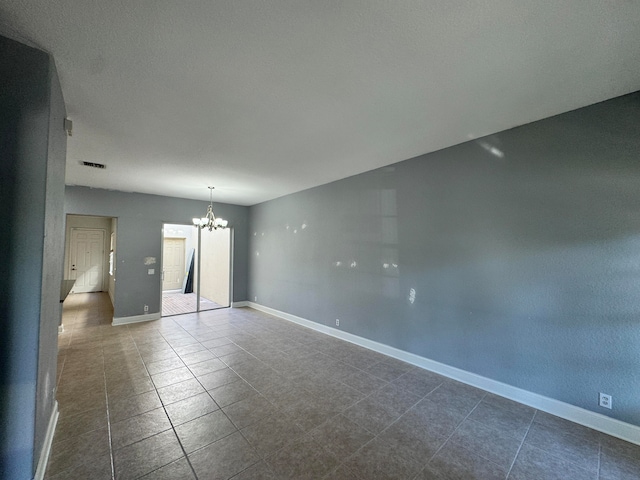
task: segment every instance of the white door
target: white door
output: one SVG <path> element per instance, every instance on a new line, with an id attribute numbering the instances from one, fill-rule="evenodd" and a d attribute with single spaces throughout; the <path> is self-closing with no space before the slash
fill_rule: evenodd
<path id="1" fill-rule="evenodd" d="M 165 238 L 163 246 L 163 262 L 162 266 L 163 270 L 163 290 L 174 290 L 182 288 L 185 271 L 185 240 L 176 238 Z"/>
<path id="2" fill-rule="evenodd" d="M 75 293 L 95 292 L 103 290 L 104 265 L 104 248 L 105 230 L 93 229 L 72 228 L 71 232 L 69 270 L 68 278 L 76 280 L 72 291 Z"/>

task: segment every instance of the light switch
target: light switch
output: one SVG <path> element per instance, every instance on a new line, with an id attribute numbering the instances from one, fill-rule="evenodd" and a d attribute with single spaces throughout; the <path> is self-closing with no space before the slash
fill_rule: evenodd
<path id="1" fill-rule="evenodd" d="M 148 269 L 148 275 L 153 275 L 155 273 L 155 269 Z"/>

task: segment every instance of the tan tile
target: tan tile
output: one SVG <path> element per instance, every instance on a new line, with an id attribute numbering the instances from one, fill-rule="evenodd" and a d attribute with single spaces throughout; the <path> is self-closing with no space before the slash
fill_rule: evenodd
<path id="1" fill-rule="evenodd" d="M 286 479 L 313 479 L 322 478 L 338 466 L 339 462 L 335 455 L 325 449 L 312 438 L 308 436 L 291 443 L 265 459 L 267 463 L 275 473 L 277 478 Z"/>
<path id="2" fill-rule="evenodd" d="M 186 366 L 167 371 L 150 376 L 156 388 L 160 388 L 194 378 L 194 376 Z"/>
<path id="3" fill-rule="evenodd" d="M 525 439 L 525 444 L 531 445 L 572 462 L 580 465 L 584 468 L 597 474 L 599 461 L 600 448 L 598 435 L 590 438 L 586 436 L 577 436 L 567 432 L 538 423 L 534 423 L 529 430 Z"/>
<path id="4" fill-rule="evenodd" d="M 109 454 L 99 456 L 95 455 L 87 456 L 84 462 L 67 469 L 53 476 L 49 476 L 49 471 L 46 472 L 45 477 L 48 480 L 84 480 L 88 479 L 95 480 L 112 480 L 112 473 L 111 458 Z"/>
<path id="5" fill-rule="evenodd" d="M 207 392 L 204 392 L 165 406 L 165 409 L 174 427 L 181 424 L 192 420 L 219 409 L 218 405 L 214 401 Z"/>
<path id="6" fill-rule="evenodd" d="M 180 442 L 202 478 L 266 479 L 279 478 L 323 478 L 333 480 L 413 478 L 420 480 L 447 478 L 503 478 L 519 444 L 528 432 L 508 478 L 594 478 L 598 459 L 601 479 L 638 478 L 640 447 L 613 438 L 512 401 L 482 391 L 369 350 L 246 308 L 172 317 L 142 324 L 111 327 L 112 311 L 107 294 L 79 294 L 65 301 L 63 317 L 67 331 L 58 337 L 58 397 L 61 413 L 48 467 L 47 479 L 111 478 L 111 463 L 106 411 L 109 403 L 116 478 L 195 478 Z M 165 407 L 174 422 L 175 432 L 165 412 Z"/>
<path id="7" fill-rule="evenodd" d="M 195 480 L 195 476 L 186 458 L 181 459 L 159 468 L 140 478 L 140 480 Z"/>
<path id="8" fill-rule="evenodd" d="M 467 450 L 457 445 L 448 443 L 439 451 L 421 473 L 417 476 L 415 480 L 429 480 L 442 478 L 464 480 L 475 478 L 485 480 L 504 480 L 507 470 L 476 454 L 475 452 Z"/>
<path id="9" fill-rule="evenodd" d="M 372 398 L 368 397 L 349 408 L 342 413 L 345 417 L 361 426 L 371 433 L 376 434 L 383 430 L 396 420 L 399 416 L 394 410 L 385 405 L 377 403 Z"/>
<path id="10" fill-rule="evenodd" d="M 241 432 L 244 437 L 256 450 L 263 457 L 269 455 L 295 440 L 303 435 L 303 430 L 295 424 L 292 418 L 280 413 L 276 413 L 265 418 L 242 429 Z"/>
<path id="11" fill-rule="evenodd" d="M 91 431 L 81 435 L 60 441 L 54 441 L 51 450 L 48 467 L 48 474 L 52 476 L 68 470 L 77 468 L 91 459 L 95 458 L 99 458 L 109 454 L 109 439 L 107 427 Z"/>
<path id="12" fill-rule="evenodd" d="M 157 392 L 163 404 L 167 405 L 192 396 L 206 392 L 204 388 L 197 379 L 193 378 L 188 380 L 157 389 Z"/>
<path id="13" fill-rule="evenodd" d="M 266 417 L 275 412 L 275 407 L 270 403 L 261 395 L 257 395 L 232 404 L 222 409 L 225 413 L 236 426 L 237 428 L 241 429 Z"/>
<path id="14" fill-rule="evenodd" d="M 191 421 L 182 424 L 175 427 L 175 430 L 182 445 L 186 452 L 190 453 L 237 431 L 236 428 L 222 411 L 218 410 L 199 417 Z"/>
<path id="15" fill-rule="evenodd" d="M 373 439 L 374 435 L 358 425 L 352 422 L 342 415 L 338 415 L 331 418 L 307 434 L 312 438 L 321 446 L 330 452 L 341 461 L 355 452 L 364 445 Z"/>
<path id="16" fill-rule="evenodd" d="M 171 429 L 171 425 L 163 408 L 158 408 L 111 424 L 111 436 L 113 448 L 116 450 L 146 438 L 167 430 Z"/>
<path id="17" fill-rule="evenodd" d="M 217 387 L 223 385 L 241 380 L 241 377 L 237 375 L 234 371 L 228 368 L 217 370 L 212 372 L 203 374 L 196 377 L 197 379 L 205 389 L 209 390 Z"/>
<path id="18" fill-rule="evenodd" d="M 474 453 L 494 463 L 506 471 L 510 468 L 521 445 L 521 439 L 513 436 L 507 431 L 485 425 L 474 421 L 470 419 L 466 419 L 456 430 L 447 443 L 456 445 Z"/>
<path id="19" fill-rule="evenodd" d="M 124 447 L 118 450 L 114 451 L 114 466 L 117 480 L 127 480 L 134 479 L 154 471 L 183 457 L 183 452 L 173 430 L 169 430 Z"/>
<path id="20" fill-rule="evenodd" d="M 489 426 L 508 431 L 520 439 L 523 439 L 533 420 L 534 410 L 529 408 L 523 409 L 515 408 L 511 405 L 505 409 L 492 401 L 488 402 L 486 396 L 468 417 L 472 419 Z"/>
<path id="21" fill-rule="evenodd" d="M 222 408 L 255 395 L 258 395 L 258 392 L 246 382 L 239 380 L 241 381 L 231 383 L 217 387 L 208 391 L 208 392 L 216 403 Z"/>
<path id="22" fill-rule="evenodd" d="M 591 480 L 595 477 L 593 473 L 579 465 L 548 453 L 533 446 L 525 444 L 521 449 L 518 455 L 510 473 L 509 478 L 515 480 L 542 479 L 556 479 Z"/>
<path id="23" fill-rule="evenodd" d="M 107 412 L 106 408 L 96 408 L 74 415 L 60 414 L 56 428 L 54 439 L 56 442 L 70 439 L 91 431 L 107 427 Z"/>
<path id="24" fill-rule="evenodd" d="M 225 480 L 245 470 L 260 460 L 260 458 L 242 436 L 237 432 L 192 453 L 188 457 L 198 477 L 213 480 Z"/>
<path id="25" fill-rule="evenodd" d="M 120 421 L 155 409 L 161 407 L 161 402 L 155 390 L 127 397 L 125 397 L 109 402 L 109 417 L 112 424 Z"/>

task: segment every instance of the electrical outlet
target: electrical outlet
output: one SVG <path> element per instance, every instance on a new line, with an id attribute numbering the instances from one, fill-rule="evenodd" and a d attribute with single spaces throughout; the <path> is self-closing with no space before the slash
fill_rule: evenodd
<path id="1" fill-rule="evenodd" d="M 599 395 L 599 406 L 610 409 L 612 409 L 612 396 L 601 392 Z"/>
<path id="2" fill-rule="evenodd" d="M 144 311 L 145 313 L 149 311 L 149 307 L 148 305 L 144 305 Z"/>
<path id="3" fill-rule="evenodd" d="M 258 298 L 257 296 L 254 296 L 254 301 L 257 302 Z"/>
<path id="4" fill-rule="evenodd" d="M 340 324 L 340 320 L 338 319 L 336 319 L 336 325 L 338 328 Z"/>

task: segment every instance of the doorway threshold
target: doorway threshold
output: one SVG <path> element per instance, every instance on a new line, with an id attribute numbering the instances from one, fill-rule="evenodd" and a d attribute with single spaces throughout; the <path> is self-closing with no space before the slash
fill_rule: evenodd
<path id="1" fill-rule="evenodd" d="M 179 290 L 175 291 L 162 291 L 162 317 L 177 315 L 196 312 L 197 297 L 195 293 L 190 293 L 184 294 Z M 227 306 L 219 304 L 200 296 L 200 310 L 202 311 L 222 308 L 226 308 Z"/>

